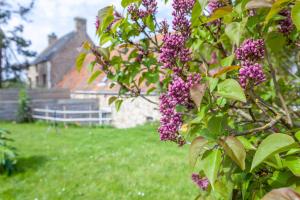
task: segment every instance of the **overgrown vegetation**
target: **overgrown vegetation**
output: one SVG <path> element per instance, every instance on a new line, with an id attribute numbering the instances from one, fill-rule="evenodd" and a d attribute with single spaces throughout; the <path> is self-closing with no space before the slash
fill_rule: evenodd
<path id="1" fill-rule="evenodd" d="M 5 130 L 1 129 L 0 130 L 0 174 L 5 172 L 9 175 L 11 175 L 14 169 L 17 162 L 16 155 L 16 150 L 12 145 L 13 140 L 10 134 L 11 133 Z"/>
<path id="2" fill-rule="evenodd" d="M 17 122 L 20 123 L 25 123 L 32 122 L 33 120 L 32 115 L 32 111 L 30 103 L 30 98 L 28 97 L 27 90 L 25 89 L 21 89 L 19 93 L 18 105 L 17 118 Z"/>
<path id="3" fill-rule="evenodd" d="M 233 1 L 223 0 L 172 0 L 172 23 L 157 20 L 159 9 L 157 1 L 141 0 L 121 0 L 122 7 L 128 12 L 118 12 L 112 5 L 99 10 L 96 26 L 99 39 L 99 46 L 87 43 L 83 46 L 86 51 L 81 53 L 77 60 L 77 69 L 81 68 L 87 52 L 92 51 L 96 58 L 89 67 L 95 70 L 89 81 L 93 81 L 100 73 L 106 73 L 112 83 L 111 87 L 119 85 L 119 98 L 114 97 L 109 100 L 119 108 L 124 98 L 140 96 L 156 105 L 142 93 L 141 86 L 148 85 L 148 94 L 154 91 L 161 93 L 159 105 L 162 116 L 159 131 L 161 140 L 176 142 L 179 146 L 190 145 L 190 163 L 194 170 L 192 178 L 201 191 L 197 199 L 233 199 L 240 200 L 273 199 L 269 196 L 284 197 L 286 192 L 291 195 L 286 199 L 293 199 L 300 195 L 295 192 L 300 186 L 299 176 L 300 148 L 300 104 L 299 100 L 300 76 L 300 0 L 280 0 L 276 1 L 264 0 L 237 0 Z M 287 187 L 291 189 L 271 190 L 279 187 Z M 98 63 L 101 68 L 94 68 Z"/>

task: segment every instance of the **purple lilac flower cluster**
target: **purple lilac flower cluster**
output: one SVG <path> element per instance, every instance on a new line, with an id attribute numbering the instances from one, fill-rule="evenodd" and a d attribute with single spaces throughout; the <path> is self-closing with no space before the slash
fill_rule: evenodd
<path id="1" fill-rule="evenodd" d="M 183 138 L 178 134 L 178 132 L 183 123 L 181 114 L 176 112 L 176 105 L 180 105 L 189 106 L 191 103 L 189 89 L 195 84 L 199 83 L 200 79 L 200 74 L 193 74 L 189 75 L 186 81 L 179 77 L 174 77 L 172 82 L 169 86 L 167 93 L 161 95 L 160 100 L 160 111 L 162 115 L 160 122 L 160 128 L 157 130 L 159 131 L 161 140 L 166 141 L 168 140 L 176 142 L 180 145 L 183 145 L 185 142 Z"/>
<path id="2" fill-rule="evenodd" d="M 162 141 L 166 141 L 170 140 L 171 141 L 178 142 L 178 132 L 182 124 L 182 118 L 181 114 L 176 112 L 175 107 L 176 109 L 176 104 L 171 98 L 168 94 L 162 94 L 160 97 L 160 111 L 162 115 L 160 122 L 160 126 L 158 130 L 160 134 L 160 138 Z"/>
<path id="3" fill-rule="evenodd" d="M 110 31 L 112 26 L 113 26 L 114 22 L 115 23 L 122 18 L 121 14 L 116 11 L 114 11 L 114 19 L 108 26 L 105 31 Z M 101 23 L 97 15 L 96 18 L 96 23 L 95 21 L 96 30 L 98 31 L 99 28 Z"/>
<path id="4" fill-rule="evenodd" d="M 253 61 L 253 62 L 261 59 L 264 58 L 265 49 L 263 48 L 265 47 L 264 40 L 262 39 L 255 40 L 253 39 L 248 39 L 243 42 L 243 43 L 235 52 L 236 57 L 238 60 L 245 61 Z"/>
<path id="5" fill-rule="evenodd" d="M 166 20 L 161 25 L 161 32 L 164 33 L 163 44 L 160 54 L 160 62 L 163 63 L 163 67 L 166 68 L 171 69 L 174 73 L 173 79 L 168 88 L 168 92 L 160 96 L 160 111 L 162 115 L 160 123 L 161 124 L 159 131 L 161 140 L 167 140 L 176 142 L 182 146 L 185 142 L 178 132 L 183 122 L 181 114 L 176 112 L 176 105 L 182 105 L 188 107 L 192 104 L 190 96 L 190 88 L 195 84 L 200 82 L 200 75 L 196 75 L 182 76 L 182 68 L 178 65 L 185 66 L 191 58 L 191 53 L 189 49 L 185 47 L 186 41 L 190 33 L 190 27 L 189 16 L 196 0 L 174 0 L 172 5 L 173 7 L 173 28 L 176 33 L 168 33 L 168 28 Z"/>
<path id="6" fill-rule="evenodd" d="M 187 62 L 192 58 L 190 56 L 191 54 L 188 48 L 185 48 L 185 39 L 182 35 L 178 34 L 166 34 L 163 39 L 164 44 L 163 45 L 161 49 L 160 58 L 160 62 L 162 62 L 164 66 L 164 68 L 168 68 L 173 70 L 176 74 L 180 72 L 180 70 L 177 65 L 177 59 L 179 59 L 182 64 L 183 64 Z"/>
<path id="7" fill-rule="evenodd" d="M 292 21 L 291 15 L 291 11 L 288 9 L 284 9 L 286 10 L 283 10 L 279 13 L 280 15 L 285 17 L 285 19 L 279 21 L 278 24 L 279 24 L 278 31 L 284 34 L 284 35 L 288 35 L 293 31 L 295 27 Z"/>
<path id="8" fill-rule="evenodd" d="M 192 177 L 191 177 L 194 183 L 197 184 L 198 187 L 203 190 L 206 190 L 209 184 L 209 183 L 208 179 L 204 177 L 205 178 L 202 178 L 198 175 L 200 174 L 192 174 Z"/>
<path id="9" fill-rule="evenodd" d="M 210 0 L 207 6 L 207 9 L 209 13 L 209 15 L 212 15 L 215 10 L 221 7 L 225 6 L 225 5 L 222 1 L 218 0 Z M 208 25 L 221 25 L 221 19 L 218 19 L 212 22 L 208 23 Z"/>
<path id="10" fill-rule="evenodd" d="M 169 27 L 169 25 L 167 21 L 165 20 L 164 20 L 160 22 L 159 25 L 159 33 L 165 34 L 164 35 L 168 33 Z"/>
<path id="11" fill-rule="evenodd" d="M 265 50 L 264 40 L 260 39 L 256 40 L 252 39 L 248 39 L 243 42 L 243 43 L 235 52 L 236 58 L 240 60 L 241 60 L 242 67 L 239 71 L 239 80 L 241 85 L 244 89 L 246 88 L 248 83 L 251 82 L 255 85 L 257 85 L 265 81 L 266 79 L 265 75 L 262 68 L 262 65 L 258 64 L 257 61 L 264 58 Z"/>
<path id="12" fill-rule="evenodd" d="M 174 30 L 180 32 L 183 36 L 188 37 L 190 34 L 190 22 L 188 18 L 188 16 L 190 13 L 195 3 L 195 0 L 174 0 L 172 5 L 173 9 L 172 16 L 173 14 L 173 22 L 172 20 Z"/>
<path id="13" fill-rule="evenodd" d="M 252 64 L 251 62 L 245 62 L 244 61 L 243 66 L 239 71 L 239 77 L 240 83 L 243 88 L 246 88 L 248 81 L 252 81 L 254 85 L 257 85 L 265 81 L 266 79 L 265 75 L 260 64 L 256 63 Z"/>
<path id="14" fill-rule="evenodd" d="M 222 2 L 219 0 L 210 0 L 207 6 L 208 11 L 210 15 L 217 9 L 224 6 L 223 2 Z"/>
<path id="15" fill-rule="evenodd" d="M 129 5 L 128 9 L 128 13 L 131 15 L 131 19 L 134 20 L 138 20 L 139 18 L 143 18 L 156 13 L 157 9 L 157 4 L 156 0 L 142 0 L 142 5 L 143 5 L 145 9 L 139 9 L 136 4 L 133 4 Z"/>

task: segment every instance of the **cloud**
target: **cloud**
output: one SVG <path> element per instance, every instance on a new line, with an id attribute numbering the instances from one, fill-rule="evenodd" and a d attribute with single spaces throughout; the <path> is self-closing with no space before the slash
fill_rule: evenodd
<path id="1" fill-rule="evenodd" d="M 88 32 L 91 38 L 96 41 L 94 24 L 96 15 L 98 10 L 103 7 L 110 5 L 114 5 L 119 11 L 123 11 L 120 4 L 120 0 L 52 0 L 36 0 L 34 8 L 31 13 L 28 17 L 33 22 L 24 24 L 24 36 L 32 41 L 32 49 L 40 53 L 47 45 L 47 35 L 53 32 L 57 34 L 59 38 L 60 37 L 71 31 L 75 28 L 74 22 L 73 18 L 78 16 L 86 18 L 88 22 Z M 158 0 L 159 14 L 159 20 L 166 18 L 170 18 L 170 4 L 166 5 L 163 3 L 163 0 Z M 12 25 L 20 24 L 21 20 L 16 18 L 11 21 Z M 31 0 L 12 0 L 26 5 Z"/>

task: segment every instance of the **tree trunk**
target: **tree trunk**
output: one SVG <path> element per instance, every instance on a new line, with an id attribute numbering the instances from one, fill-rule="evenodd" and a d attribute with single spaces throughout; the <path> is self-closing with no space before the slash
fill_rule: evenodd
<path id="1" fill-rule="evenodd" d="M 3 81 L 2 76 L 2 72 L 3 56 L 3 51 L 2 53 L 3 49 L 3 39 L 4 35 L 2 30 L 0 28 L 0 90 L 2 87 L 2 83 Z"/>
<path id="2" fill-rule="evenodd" d="M 0 41 L 0 90 L 2 87 L 2 80 L 3 82 L 2 77 L 2 57 L 3 59 L 2 50 L 2 41 Z"/>

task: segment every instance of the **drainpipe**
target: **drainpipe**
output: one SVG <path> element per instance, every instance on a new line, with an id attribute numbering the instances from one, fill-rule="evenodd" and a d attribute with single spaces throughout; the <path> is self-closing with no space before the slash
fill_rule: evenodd
<path id="1" fill-rule="evenodd" d="M 50 89 L 52 87 L 51 82 L 51 63 L 49 62 L 47 62 L 47 88 Z"/>

